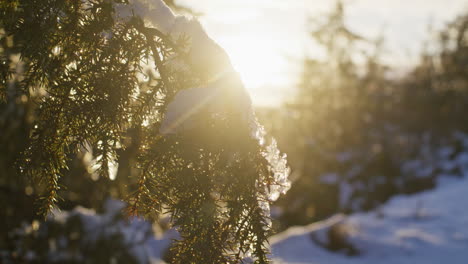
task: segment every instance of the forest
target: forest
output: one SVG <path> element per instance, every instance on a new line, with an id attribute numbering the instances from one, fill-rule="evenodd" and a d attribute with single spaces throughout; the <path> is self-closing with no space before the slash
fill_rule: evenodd
<path id="1" fill-rule="evenodd" d="M 468 190 L 468 5 L 436 29 L 429 27 L 423 40 L 418 41 L 416 59 L 404 67 L 389 62 L 388 40 L 383 33 L 369 37 L 353 26 L 347 12 L 353 1 L 333 1 L 321 15 L 308 15 L 306 35 L 310 47 L 320 51 L 320 56 L 297 52 L 302 57 L 290 60 L 299 70 L 282 89 L 289 95 L 282 97 L 266 84 L 268 94 L 279 97 L 279 103 L 258 105 L 251 75 L 267 83 L 261 72 L 267 72 L 270 62 L 263 56 L 245 51 L 246 63 L 264 65 L 265 69 L 242 67 L 240 55 L 217 41 L 215 25 L 227 36 L 237 31 L 207 22 L 216 11 L 198 11 L 202 3 L 170 0 L 0 0 L 0 263 L 272 263 L 276 264 L 351 263 L 468 263 L 468 213 L 465 202 Z M 242 45 L 253 46 L 262 41 L 249 34 Z M 240 2 L 241 11 L 254 8 Z M 291 34 L 284 43 L 296 41 Z M 266 22 L 266 31 L 276 30 Z M 234 21 L 245 19 L 238 13 Z"/>

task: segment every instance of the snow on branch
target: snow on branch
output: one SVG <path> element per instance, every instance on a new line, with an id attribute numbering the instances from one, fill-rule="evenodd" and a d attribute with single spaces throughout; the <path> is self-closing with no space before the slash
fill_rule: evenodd
<path id="1" fill-rule="evenodd" d="M 115 7 L 117 19 L 125 21 L 135 16 L 140 17 L 148 26 L 152 26 L 172 40 L 177 40 L 181 38 L 187 38 L 189 43 L 184 51 L 186 56 L 185 60 L 175 57 L 164 65 L 175 70 L 186 69 L 199 75 L 204 80 L 204 84 L 198 87 L 188 87 L 179 91 L 168 104 L 159 131 L 163 135 L 175 134 L 192 129 L 199 123 L 196 119 L 197 114 L 203 110 L 217 116 L 226 116 L 231 115 L 240 116 L 250 130 L 250 136 L 263 146 L 265 142 L 265 130 L 258 122 L 254 113 L 250 97 L 239 75 L 233 67 L 226 52 L 212 39 L 208 35 L 196 18 L 189 18 L 185 16 L 175 15 L 167 5 L 161 0 L 129 0 L 130 5 L 119 5 Z M 290 172 L 286 162 L 286 156 L 280 154 L 274 139 L 269 146 L 265 146 L 262 154 L 269 164 L 269 170 L 274 176 L 276 184 L 265 189 L 265 200 L 272 201 L 276 200 L 280 193 L 285 193 L 291 185 L 287 179 Z M 269 216 L 269 205 L 263 204 L 265 211 Z"/>

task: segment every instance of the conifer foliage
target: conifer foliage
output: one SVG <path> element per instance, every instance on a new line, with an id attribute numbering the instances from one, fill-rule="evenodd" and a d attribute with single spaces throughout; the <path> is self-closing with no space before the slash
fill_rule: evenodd
<path id="1" fill-rule="evenodd" d="M 154 216 L 164 212 L 170 213 L 173 225 L 180 231 L 181 239 L 172 247 L 170 263 L 232 263 L 240 261 L 249 254 L 259 263 L 268 263 L 266 245 L 269 228 L 269 204 L 288 188 L 287 177 L 289 170 L 274 141 L 265 139 L 263 130 L 243 98 L 242 84 L 228 62 L 223 62 L 228 68 L 226 82 L 222 82 L 210 72 L 217 64 L 201 67 L 194 60 L 200 60 L 213 55 L 193 53 L 196 40 L 187 34 L 172 35 L 162 29 L 147 23 L 133 11 L 124 20 L 116 14 L 118 9 L 129 5 L 128 1 L 85 0 L 79 1 L 57 0 L 16 0 L 0 4 L 1 45 L 0 82 L 0 96 L 5 105 L 14 105 L 19 99 L 32 103 L 31 132 L 22 157 L 18 162 L 18 169 L 23 177 L 29 176 L 40 196 L 40 213 L 46 215 L 56 204 L 60 187 L 59 178 L 67 176 L 67 166 L 71 153 L 82 151 L 92 153 L 94 166 L 101 177 L 113 178 L 118 167 L 119 150 L 131 147 L 137 150 L 137 157 L 133 165 L 138 171 L 137 187 L 128 198 L 130 214 Z M 182 116 L 191 122 L 184 122 L 184 128 L 172 133 L 160 133 L 160 128 L 166 117 L 168 105 L 186 90 L 194 87 L 221 86 L 231 84 L 229 89 L 215 89 L 216 96 L 209 96 Z M 153 1 L 156 7 L 167 8 L 160 0 Z M 129 130 L 138 132 L 138 140 L 129 136 Z M 217 102 L 205 102 L 215 98 Z"/>

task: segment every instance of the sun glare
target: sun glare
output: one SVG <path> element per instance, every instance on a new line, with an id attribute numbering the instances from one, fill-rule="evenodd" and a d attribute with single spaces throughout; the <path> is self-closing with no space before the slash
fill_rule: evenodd
<path id="1" fill-rule="evenodd" d="M 254 36 L 251 34 L 242 34 L 228 37 L 218 40 L 219 44 L 226 50 L 234 67 L 240 74 L 246 88 L 250 94 L 255 104 L 264 104 L 261 97 L 268 93 L 268 86 L 280 83 L 285 79 L 284 72 L 284 68 L 286 63 L 286 59 L 282 54 L 278 54 L 278 48 L 273 40 L 267 36 Z"/>

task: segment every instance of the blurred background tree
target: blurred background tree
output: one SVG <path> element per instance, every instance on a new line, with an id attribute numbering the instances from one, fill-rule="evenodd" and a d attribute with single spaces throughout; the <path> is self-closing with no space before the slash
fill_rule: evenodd
<path id="1" fill-rule="evenodd" d="M 466 133 L 467 90 L 467 15 L 461 15 L 439 32 L 431 32 L 436 38 L 430 38 L 418 65 L 401 77 L 395 77 L 393 69 L 383 63 L 381 58 L 385 48 L 384 38 L 373 40 L 355 33 L 347 26 L 344 5 L 339 0 L 334 9 L 320 20 L 311 20 L 310 36 L 322 49 L 325 55 L 322 59 L 308 58 L 303 59 L 302 73 L 295 97 L 285 104 L 285 109 L 264 110 L 263 121 L 270 124 L 270 130 L 278 139 L 280 147 L 285 150 L 292 168 L 292 188 L 278 203 L 278 220 L 280 229 L 293 225 L 302 225 L 325 218 L 338 212 L 350 212 L 373 209 L 397 193 L 411 193 L 434 187 L 437 173 L 457 174 L 457 168 L 431 168 L 424 176 L 416 173 L 414 160 L 424 160 L 428 163 L 438 155 L 438 148 L 444 145 L 451 146 L 450 159 L 454 159 L 463 148 L 463 141 L 456 134 L 460 132 Z"/>

